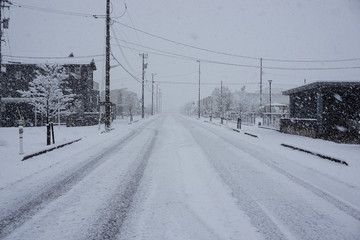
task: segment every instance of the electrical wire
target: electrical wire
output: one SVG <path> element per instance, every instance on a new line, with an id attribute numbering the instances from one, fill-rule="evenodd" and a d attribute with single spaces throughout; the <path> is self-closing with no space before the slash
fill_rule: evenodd
<path id="1" fill-rule="evenodd" d="M 116 35 L 116 33 L 112 25 L 111 28 L 111 29 L 115 37 L 114 39 L 115 39 L 117 43 L 121 53 L 125 61 L 129 67 L 132 72 L 136 72 L 127 59 L 127 58 L 122 49 L 119 43 L 119 41 Z"/>
<path id="2" fill-rule="evenodd" d="M 112 52 L 111 54 L 114 59 L 119 65 L 120 66 L 135 80 L 139 83 L 142 84 L 142 80 L 141 80 L 138 78 L 123 66 L 117 59 L 113 54 Z M 146 88 L 150 93 L 151 91 L 147 86 Z M 144 80 L 144 82 L 147 81 L 149 80 Z"/>
<path id="3" fill-rule="evenodd" d="M 12 5 L 17 7 L 20 8 L 28 9 L 38 11 L 49 13 L 65 15 L 70 16 L 80 17 L 93 18 L 99 15 L 93 14 L 82 13 L 76 12 L 71 12 L 59 10 L 34 6 L 21 3 L 12 2 Z"/>
<path id="4" fill-rule="evenodd" d="M 112 52 L 111 54 L 116 62 L 118 63 L 120 67 L 121 67 L 134 79 L 139 83 L 142 84 L 141 80 L 133 74 L 122 65 L 113 54 Z"/>
<path id="5" fill-rule="evenodd" d="M 124 1 L 125 7 L 125 12 L 121 16 L 117 17 L 111 17 L 114 18 L 118 18 L 122 17 L 126 13 L 127 13 L 131 22 L 132 26 L 130 26 L 115 20 L 112 21 L 121 25 L 128 28 L 135 30 L 139 43 L 141 43 L 139 36 L 138 37 L 137 32 L 140 32 L 149 36 L 157 38 L 166 41 L 179 45 L 203 51 L 229 56 L 242 58 L 249 59 L 258 60 L 262 59 L 264 61 L 282 62 L 305 63 L 321 63 L 340 62 L 359 61 L 360 58 L 335 59 L 317 60 L 298 60 L 284 59 L 268 58 L 264 58 L 235 54 L 213 50 L 199 47 L 177 41 L 173 40 L 153 34 L 139 29 L 134 27 L 134 24 L 125 2 Z M 64 11 L 53 9 L 39 7 L 20 3 L 12 2 L 12 5 L 20 8 L 24 8 L 39 11 L 50 13 L 72 16 L 80 17 L 97 18 L 97 16 L 102 16 L 102 15 L 73 12 Z M 326 69 L 340 69 L 338 68 L 323 68 Z M 316 68 L 312 70 L 317 70 Z"/>
<path id="6" fill-rule="evenodd" d="M 119 16 L 111 16 L 112 19 L 117 18 L 117 19 L 122 17 L 126 14 L 127 10 L 127 6 L 125 2 L 124 3 L 125 9 L 123 13 Z M 113 9 L 113 5 L 111 1 L 111 5 Z"/>
<path id="7" fill-rule="evenodd" d="M 314 68 L 316 67 L 308 68 L 303 68 L 281 67 L 270 67 L 266 66 L 250 65 L 234 63 L 226 62 L 211 60 L 203 58 L 199 58 L 178 54 L 169 52 L 157 49 L 144 46 L 137 44 L 131 43 L 131 44 L 139 46 L 160 52 L 161 52 L 166 54 L 161 54 L 154 52 L 150 53 L 152 54 L 159 55 L 181 59 L 185 60 L 196 61 L 200 61 L 205 63 L 209 63 L 222 65 L 231 66 L 250 68 L 264 69 L 281 70 L 307 71 L 311 71 L 332 70 L 343 70 L 356 69 L 360 69 L 360 66 L 340 67 L 328 67 Z M 128 48 L 134 50 L 142 51 L 143 50 L 133 48 L 125 47 L 127 46 L 119 45 L 124 48 Z"/>
<path id="8" fill-rule="evenodd" d="M 166 84 L 183 85 L 198 85 L 199 83 L 195 81 L 193 82 L 187 82 L 161 81 L 156 81 L 156 83 Z M 245 82 L 222 82 L 226 85 L 258 85 L 261 83 Z M 200 85 L 220 85 L 220 83 L 218 82 L 201 82 Z M 272 85 L 287 86 L 295 86 L 297 85 L 289 84 L 282 84 L 278 83 Z M 146 80 L 147 82 L 151 82 L 150 80 Z"/>
<path id="9" fill-rule="evenodd" d="M 29 59 L 62 59 L 68 59 L 85 58 L 92 58 L 103 57 L 106 55 L 104 54 L 99 54 L 95 55 L 80 56 L 68 57 L 63 57 L 57 56 L 49 57 L 31 56 L 18 56 L 8 55 L 4 55 L 2 56 L 10 58 Z"/>
<path id="10" fill-rule="evenodd" d="M 130 11 L 129 10 L 125 12 L 127 13 L 127 14 L 133 27 L 134 28 L 135 28 L 134 23 L 130 14 Z M 137 32 L 135 32 L 138 42 L 141 44 L 141 41 L 139 36 Z M 124 1 L 125 6 L 126 4 L 126 2 Z"/>
<path id="11" fill-rule="evenodd" d="M 124 39 L 125 38 L 128 42 L 129 40 L 129 39 L 124 30 L 123 31 L 123 27 L 120 25 L 112 25 L 114 29 L 115 30 L 116 30 L 116 26 L 119 26 L 121 29 L 121 31 L 118 31 L 119 35 L 122 35 Z M 134 51 L 131 51 L 131 52 L 136 58 L 138 57 L 138 53 Z"/>
<path id="12" fill-rule="evenodd" d="M 153 34 L 125 24 L 118 21 L 114 21 L 114 22 L 131 29 L 149 36 L 156 38 L 179 45 L 203 51 L 219 54 L 234 57 L 249 59 L 258 60 L 262 59 L 264 61 L 284 62 L 305 63 L 315 63 L 336 62 L 342 62 L 355 61 L 359 61 L 360 59 L 360 58 L 337 59 L 315 60 L 296 60 L 284 59 L 268 58 L 264 58 L 249 56 L 235 54 L 224 52 L 199 47 L 188 44 L 173 40 Z"/>
<path id="13" fill-rule="evenodd" d="M 249 59 L 253 59 L 260 60 L 260 58 L 256 57 L 254 57 L 239 55 L 228 53 L 212 50 L 204 48 L 198 47 L 180 42 L 176 41 L 166 38 L 150 33 L 144 31 L 139 29 L 114 20 L 114 22 L 119 24 L 123 26 L 134 30 L 138 32 L 140 32 L 146 35 L 153 37 L 169 42 L 187 47 L 195 49 L 213 53 L 225 55 L 229 56 L 245 58 Z"/>

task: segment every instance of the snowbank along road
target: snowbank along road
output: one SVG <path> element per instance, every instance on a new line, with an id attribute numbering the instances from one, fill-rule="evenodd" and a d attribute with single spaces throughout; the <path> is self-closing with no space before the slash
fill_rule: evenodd
<path id="1" fill-rule="evenodd" d="M 30 160 L 62 158 L 52 165 L 11 183 L 0 189 L 0 239 L 207 239 L 360 239 L 360 194 L 359 183 L 352 183 L 331 173 L 345 170 L 347 166 L 339 166 L 332 162 L 324 161 L 321 168 L 315 167 L 300 160 L 307 156 L 300 152 L 280 153 L 261 146 L 260 139 L 254 139 L 223 128 L 178 115 L 162 115 L 137 123 L 137 127 L 121 132 L 114 130 L 107 141 L 93 141 L 86 145 L 75 144 Z"/>

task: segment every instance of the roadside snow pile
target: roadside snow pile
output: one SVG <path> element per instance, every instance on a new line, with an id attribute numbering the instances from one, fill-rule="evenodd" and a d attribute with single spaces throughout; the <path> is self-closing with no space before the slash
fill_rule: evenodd
<path id="1" fill-rule="evenodd" d="M 24 136 L 23 140 L 24 144 L 24 155 L 19 155 L 19 132 L 18 128 L 0 128 L 0 188 L 6 184 L 21 178 L 32 174 L 45 168 L 52 166 L 61 160 L 63 156 L 59 156 L 50 158 L 43 157 L 39 159 L 34 158 L 24 161 L 21 160 L 26 156 L 57 147 L 81 138 L 81 141 L 65 147 L 69 154 L 78 152 L 83 146 L 91 146 L 91 143 L 95 145 L 107 139 L 120 132 L 136 127 L 136 124 L 132 125 L 128 125 L 128 121 L 126 119 L 122 120 L 115 120 L 112 125 L 117 130 L 112 132 L 109 134 L 100 134 L 104 127 L 103 125 L 99 131 L 99 126 L 71 127 L 59 126 L 54 126 L 55 144 L 46 146 L 46 127 L 32 127 L 24 128 Z"/>
<path id="2" fill-rule="evenodd" d="M 304 149 L 311 152 L 333 158 L 348 163 L 349 167 L 360 169 L 360 145 L 356 144 L 342 144 L 329 141 L 301 136 L 282 133 L 275 130 L 262 128 L 255 126 L 244 125 L 241 125 L 240 134 L 249 137 L 251 142 L 258 144 L 263 148 L 273 151 L 281 152 L 283 155 L 288 152 L 281 148 L 285 148 L 281 144 L 290 145 L 300 149 Z M 236 123 L 229 121 L 224 123 L 223 127 L 232 129 L 236 129 Z M 213 122 L 218 123 L 219 121 L 214 119 Z M 257 138 L 250 137 L 252 135 L 257 136 Z M 207 124 L 208 120 L 205 120 L 204 124 Z"/>

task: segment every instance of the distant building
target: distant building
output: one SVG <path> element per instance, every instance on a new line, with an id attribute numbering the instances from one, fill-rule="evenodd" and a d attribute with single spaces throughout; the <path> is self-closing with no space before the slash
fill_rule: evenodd
<path id="1" fill-rule="evenodd" d="M 115 89 L 110 91 L 110 100 L 116 107 L 116 114 L 122 117 L 122 118 L 136 115 L 140 114 L 139 109 L 140 111 L 138 104 L 139 106 L 138 98 L 137 94 L 125 88 L 121 89 Z"/>
<path id="2" fill-rule="evenodd" d="M 284 95 L 281 93 L 282 89 L 272 88 L 272 92 L 271 97 L 272 101 L 271 108 L 271 115 L 270 112 L 270 99 L 269 88 L 265 88 L 262 95 L 262 106 L 260 106 L 260 95 L 258 91 L 255 93 L 245 93 L 245 97 L 244 99 L 249 106 L 247 107 L 248 111 L 244 112 L 242 115 L 242 120 L 246 123 L 255 124 L 255 119 L 260 116 L 262 120 L 262 125 L 267 126 L 274 128 L 280 128 L 280 119 L 283 117 L 287 117 L 288 115 L 289 96 Z"/>
<path id="3" fill-rule="evenodd" d="M 270 104 L 263 106 L 261 110 L 262 114 L 263 122 L 262 120 L 262 125 L 269 126 L 278 129 L 280 128 L 280 122 L 282 118 L 288 118 L 289 116 L 289 106 L 288 104 L 276 103 L 272 103 L 270 108 Z"/>
<path id="4" fill-rule="evenodd" d="M 0 120 L 0 126 L 17 126 L 19 117 L 17 110 L 19 106 L 22 112 L 26 123 L 31 126 L 36 122 L 39 124 L 43 124 L 43 119 L 40 114 L 36 115 L 34 112 L 34 107 L 27 103 L 27 100 L 21 101 L 21 95 L 17 90 L 28 90 L 29 84 L 36 76 L 37 72 L 40 68 L 37 64 L 9 63 L 2 64 L 2 72 L 0 80 L 1 115 Z M 64 86 L 71 89 L 73 94 L 77 94 L 73 105 L 74 113 L 67 120 L 73 121 L 75 119 L 81 117 L 86 113 L 98 111 L 99 91 L 94 90 L 93 73 L 97 68 L 93 59 L 89 64 L 68 63 L 62 65 L 69 78 L 63 80 L 67 83 Z M 35 120 L 35 115 L 37 119 Z"/>
<path id="5" fill-rule="evenodd" d="M 321 138 L 334 141 L 341 142 L 360 143 L 360 82 L 316 82 L 282 92 L 290 97 L 290 114 L 289 118 L 281 120 L 281 131 L 287 133 L 295 134 L 317 138 Z"/>

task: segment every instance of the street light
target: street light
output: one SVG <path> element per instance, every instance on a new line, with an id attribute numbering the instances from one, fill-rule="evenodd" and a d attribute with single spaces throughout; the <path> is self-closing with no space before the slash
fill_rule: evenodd
<path id="1" fill-rule="evenodd" d="M 269 110 L 270 118 L 270 125 L 272 122 L 271 107 L 271 86 L 272 80 L 268 80 L 269 84 L 269 98 L 270 106 Z"/>
<path id="2" fill-rule="evenodd" d="M 152 100 L 151 111 L 151 115 L 154 115 L 154 76 L 158 74 L 154 73 L 152 73 Z"/>
<path id="3" fill-rule="evenodd" d="M 199 64 L 199 72 L 198 87 L 198 118 L 200 119 L 201 110 L 200 109 L 200 60 L 197 60 L 197 61 Z"/>

